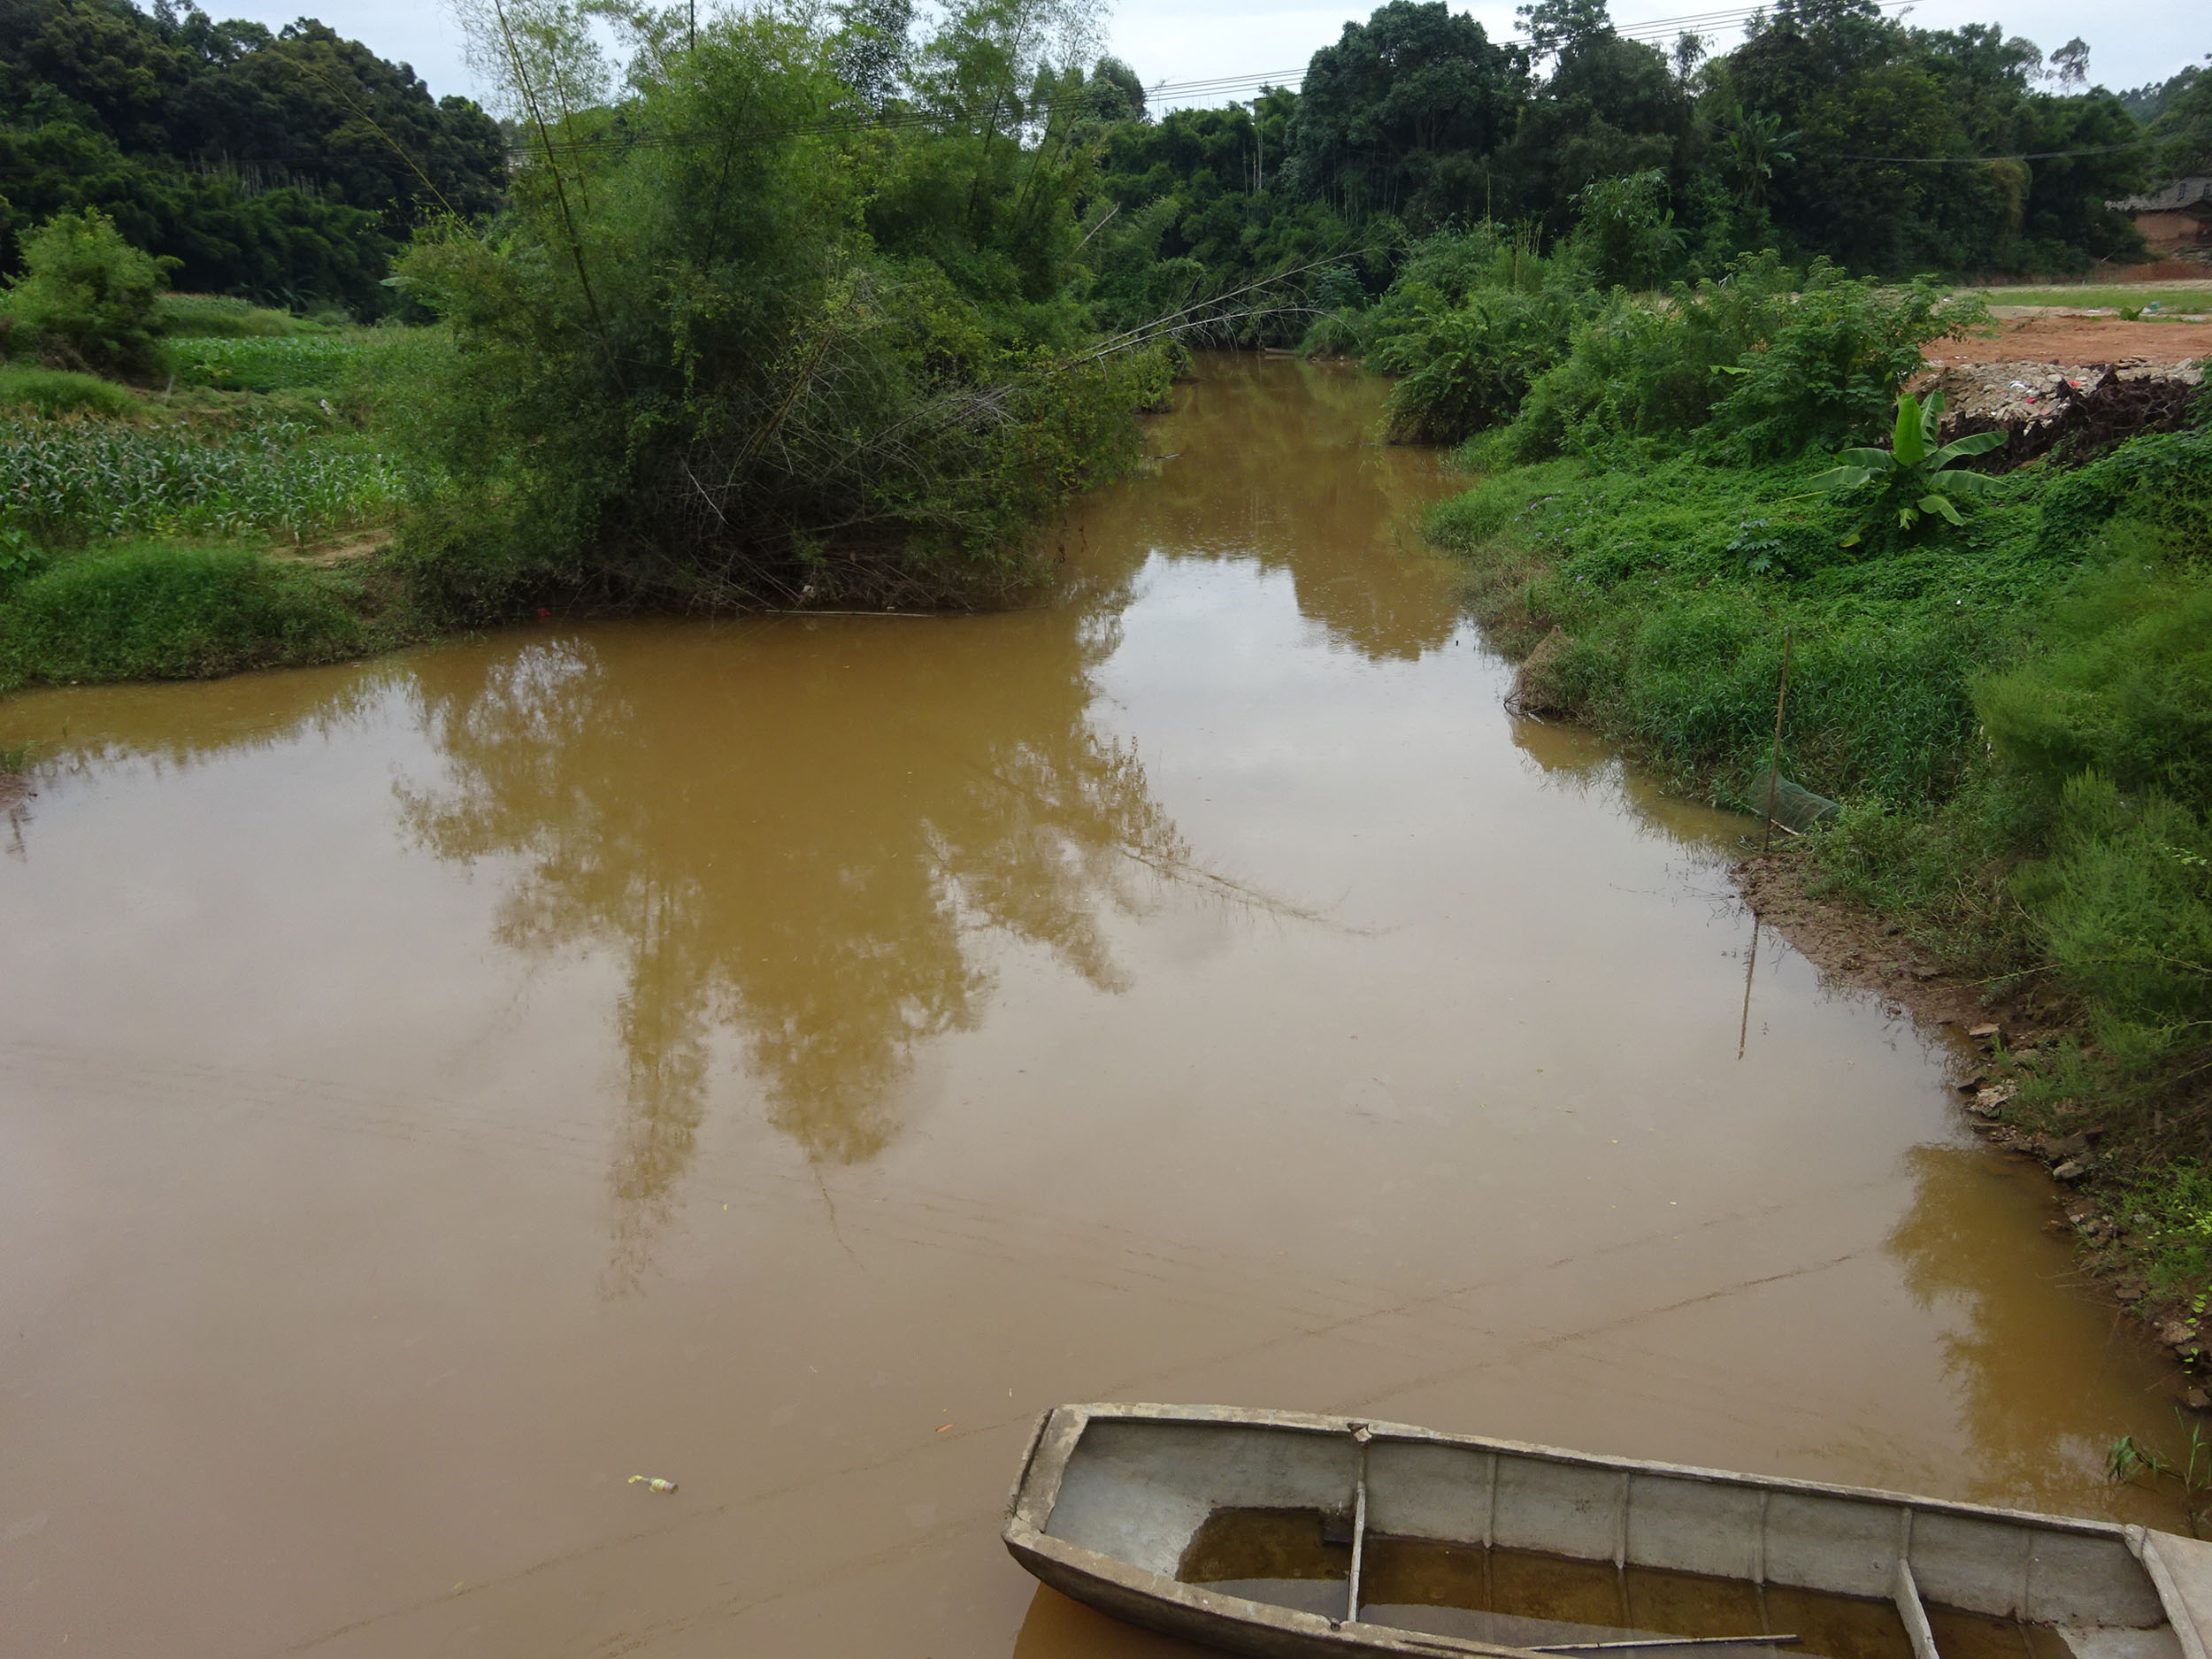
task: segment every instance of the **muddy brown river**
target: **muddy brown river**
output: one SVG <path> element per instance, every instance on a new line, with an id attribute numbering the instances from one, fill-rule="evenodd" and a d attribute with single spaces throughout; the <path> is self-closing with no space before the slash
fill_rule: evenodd
<path id="1" fill-rule="evenodd" d="M 0 1646 L 8 1655 L 754 1655 L 1100 1659 L 1189 1653 L 1040 1591 L 996 1542 L 1001 1507 L 1033 1417 L 1056 1401 L 1114 1399 L 1271 1405 L 2172 1525 L 2174 1508 L 2102 1479 L 2111 1436 L 2170 1434 L 2169 1373 L 2071 1279 L 2044 1179 L 1981 1148 L 1947 1092 L 1941 1045 L 1763 937 L 1740 1058 L 1750 923 L 1725 877 L 1747 822 L 1660 795 L 1587 735 L 1505 715 L 1507 670 L 1469 628 L 1412 521 L 1450 481 L 1432 456 L 1371 444 L 1379 388 L 1347 370 L 1214 357 L 1149 434 L 1158 461 L 1068 519 L 1064 592 L 1020 614 L 548 625 L 364 664 L 202 684 L 55 691 L 0 703 L 0 742 L 35 744 L 38 790 L 0 828 Z"/>

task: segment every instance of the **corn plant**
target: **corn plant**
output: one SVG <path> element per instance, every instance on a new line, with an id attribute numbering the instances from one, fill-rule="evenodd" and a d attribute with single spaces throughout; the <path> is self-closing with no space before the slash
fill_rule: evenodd
<path id="1" fill-rule="evenodd" d="M 129 426 L 113 422 L 0 419 L 0 529 L 17 531 L 44 542 L 149 534 L 204 536 L 273 535 L 295 539 L 361 524 L 389 511 L 398 494 L 397 480 L 386 460 L 355 442 L 322 436 L 303 423 L 277 420 L 212 435 L 181 423 Z"/>

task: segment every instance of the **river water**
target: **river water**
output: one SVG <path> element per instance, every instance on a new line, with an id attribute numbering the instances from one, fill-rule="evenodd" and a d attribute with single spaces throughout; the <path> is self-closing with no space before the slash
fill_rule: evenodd
<path id="1" fill-rule="evenodd" d="M 1747 821 L 1662 797 L 1586 735 L 1503 713 L 1509 672 L 1466 626 L 1411 520 L 1450 481 L 1432 456 L 1372 444 L 1379 388 L 1347 370 L 1212 357 L 1149 434 L 1158 461 L 1070 517 L 1063 594 L 1018 615 L 549 625 L 366 664 L 192 685 L 54 691 L 0 704 L 0 742 L 35 742 L 40 787 L 0 829 L 0 1647 L 10 1654 L 1081 1656 L 1186 1653 L 1039 1591 L 996 1543 L 1001 1505 L 1034 1415 L 1064 1399 L 1218 1402 L 1345 1412 L 1601 1450 L 2173 1524 L 2175 1511 L 2102 1481 L 2104 1444 L 2167 1427 L 2168 1373 L 2070 1279 L 2043 1180 L 1983 1149 L 1963 1126 L 1933 1041 L 1763 937 L 1744 1016 L 1750 924 L 1724 876 Z"/>

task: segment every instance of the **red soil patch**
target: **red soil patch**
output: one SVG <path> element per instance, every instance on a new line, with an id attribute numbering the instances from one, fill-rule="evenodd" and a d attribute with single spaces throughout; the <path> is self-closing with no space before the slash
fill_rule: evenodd
<path id="1" fill-rule="evenodd" d="M 2064 315 L 2003 320 L 1993 337 L 1939 340 L 1925 347 L 1925 360 L 1940 367 L 1960 363 L 2057 363 L 2073 365 L 2110 363 L 2127 358 L 2140 358 L 2161 364 L 2186 364 L 2212 355 L 2212 326 L 2177 322 L 2130 322 L 2121 319 Z"/>

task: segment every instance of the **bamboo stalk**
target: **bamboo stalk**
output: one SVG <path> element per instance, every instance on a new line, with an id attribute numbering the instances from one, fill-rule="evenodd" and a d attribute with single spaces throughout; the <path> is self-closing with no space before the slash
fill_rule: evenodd
<path id="1" fill-rule="evenodd" d="M 1779 781 L 1778 764 L 1785 703 L 1791 664 L 1792 631 L 1786 628 L 1784 635 L 1784 651 L 1778 690 L 1777 709 L 1768 787 L 1763 808 L 1766 820 L 1762 855 L 1770 851 L 1776 802 Z"/>

